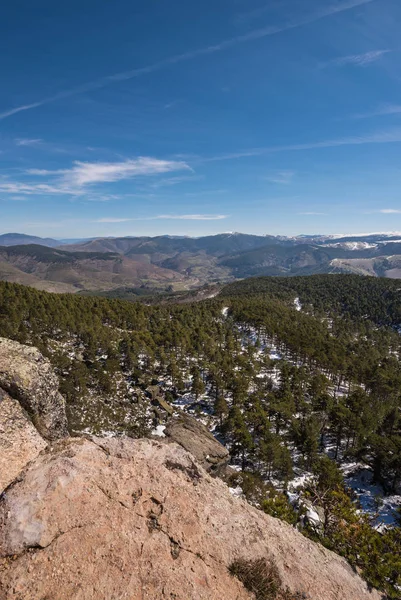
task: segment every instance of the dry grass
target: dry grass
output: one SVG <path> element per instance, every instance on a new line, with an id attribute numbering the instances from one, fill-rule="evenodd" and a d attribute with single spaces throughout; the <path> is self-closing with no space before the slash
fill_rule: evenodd
<path id="1" fill-rule="evenodd" d="M 307 600 L 307 596 L 300 592 L 293 593 L 283 587 L 278 570 L 274 562 L 270 559 L 261 559 L 252 560 L 237 559 L 230 565 L 229 570 L 231 574 L 239 579 L 247 590 L 254 594 L 256 600 Z"/>

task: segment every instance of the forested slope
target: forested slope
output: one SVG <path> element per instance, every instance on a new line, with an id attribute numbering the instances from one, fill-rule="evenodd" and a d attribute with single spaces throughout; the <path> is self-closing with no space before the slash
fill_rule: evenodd
<path id="1" fill-rule="evenodd" d="M 347 557 L 373 585 L 386 589 L 390 598 L 399 598 L 397 585 L 401 585 L 401 535 L 394 513 L 391 528 L 383 531 L 384 514 L 380 503 L 364 517 L 358 512 L 343 480 L 344 465 L 354 464 L 368 472 L 382 491 L 385 508 L 388 496 L 401 492 L 401 385 L 399 320 L 400 304 L 395 281 L 335 275 L 285 279 L 252 279 L 227 286 L 218 297 L 195 303 L 151 306 L 101 298 L 49 294 L 14 284 L 0 283 L 0 335 L 38 346 L 53 362 L 62 380 L 61 389 L 68 399 L 71 430 L 141 435 L 153 427 L 146 410 L 140 414 L 139 391 L 156 382 L 169 403 L 201 418 L 227 444 L 238 472 L 230 485 L 241 487 L 250 500 L 270 513 L 295 523 L 304 503 L 295 508 L 289 504 L 287 491 L 294 490 L 296 478 L 303 477 L 302 499 L 323 510 L 324 517 L 318 528 L 307 526 L 305 532 Z"/>
<path id="2" fill-rule="evenodd" d="M 346 315 L 353 319 L 369 319 L 380 325 L 397 326 L 401 324 L 401 285 L 399 281 L 386 279 L 344 274 L 345 275 L 314 275 L 307 277 L 292 277 L 288 278 L 268 277 L 252 278 L 230 284 L 223 289 L 222 296 L 253 296 L 263 295 L 290 303 L 297 297 L 304 309 L 314 314 Z"/>

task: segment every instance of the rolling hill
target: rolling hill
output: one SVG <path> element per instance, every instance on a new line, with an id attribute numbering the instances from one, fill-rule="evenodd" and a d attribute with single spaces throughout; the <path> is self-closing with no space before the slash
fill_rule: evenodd
<path id="1" fill-rule="evenodd" d="M 170 256 L 182 252 L 188 252 L 192 253 L 203 252 L 215 256 L 221 256 L 254 249 L 270 243 L 274 245 L 281 245 L 290 241 L 284 242 L 275 236 L 262 236 L 237 233 L 226 233 L 198 238 L 189 238 L 167 236 L 147 237 L 103 238 L 99 238 L 80 244 L 64 246 L 66 250 L 113 252 L 118 252 L 126 254 L 141 254 L 150 255 L 157 254 Z"/>
<path id="2" fill-rule="evenodd" d="M 236 233 L 227 233 L 199 238 L 159 236 L 152 237 L 99 238 L 57 247 L 50 247 L 49 242 L 60 243 L 53 240 L 40 239 L 41 243 L 0 246 L 0 279 L 30 285 L 39 289 L 60 292 L 107 292 L 118 290 L 145 288 L 153 291 L 190 290 L 208 283 L 223 282 L 255 276 L 289 276 L 331 273 L 348 273 L 401 279 L 401 241 L 399 237 L 386 235 L 350 236 L 342 238 L 326 236 L 289 238 L 251 235 Z M 1 238 L 7 243 L 22 239 L 29 242 L 30 237 L 22 234 L 6 234 Z"/>
<path id="3" fill-rule="evenodd" d="M 60 245 L 60 242 L 54 239 L 50 238 L 43 238 L 24 234 L 16 233 L 8 233 L 0 235 L 0 246 L 10 246 L 21 245 L 38 244 L 44 246 L 52 247 L 56 247 Z"/>
<path id="4" fill-rule="evenodd" d="M 29 285 L 38 289 L 60 292 L 76 292 L 82 290 L 110 290 L 128 285 L 145 286 L 153 287 L 180 284 L 185 278 L 179 274 L 141 261 L 137 261 L 117 253 L 75 252 L 69 252 L 38 245 L 27 245 L 0 248 L 0 279 Z"/>

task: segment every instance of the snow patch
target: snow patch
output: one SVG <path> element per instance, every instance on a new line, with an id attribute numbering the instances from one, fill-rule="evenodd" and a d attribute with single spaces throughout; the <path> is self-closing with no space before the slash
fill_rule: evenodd
<path id="1" fill-rule="evenodd" d="M 299 298 L 297 298 L 299 297 L 295 298 L 294 302 L 295 308 L 297 311 L 301 311 L 302 310 L 302 306 Z"/>
<path id="2" fill-rule="evenodd" d="M 151 433 L 152 435 L 160 437 L 166 437 L 164 431 L 166 428 L 166 426 L 164 425 L 158 425 Z"/>
<path id="3" fill-rule="evenodd" d="M 346 484 L 352 489 L 356 496 L 363 512 L 373 517 L 377 515 L 375 528 L 379 530 L 386 526 L 394 526 L 396 519 L 395 511 L 401 506 L 401 496 L 396 494 L 385 496 L 382 486 L 373 483 L 373 470 L 362 463 L 352 462 L 341 465 L 341 469 L 345 477 Z"/>
<path id="4" fill-rule="evenodd" d="M 243 496 L 243 491 L 241 487 L 239 486 L 235 487 L 237 488 L 233 488 L 229 487 L 229 492 L 230 492 L 232 496 L 239 498 Z"/>

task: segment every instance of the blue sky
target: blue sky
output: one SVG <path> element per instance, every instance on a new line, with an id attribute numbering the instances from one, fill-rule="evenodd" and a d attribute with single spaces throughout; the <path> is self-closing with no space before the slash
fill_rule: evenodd
<path id="1" fill-rule="evenodd" d="M 0 28 L 0 232 L 15 231 L 61 238 L 70 237 L 176 234 L 199 235 L 230 231 L 279 234 L 401 231 L 401 2 L 394 0 L 203 0 L 202 4 L 185 1 L 86 0 L 65 2 L 18 0 L 3 7 Z"/>

